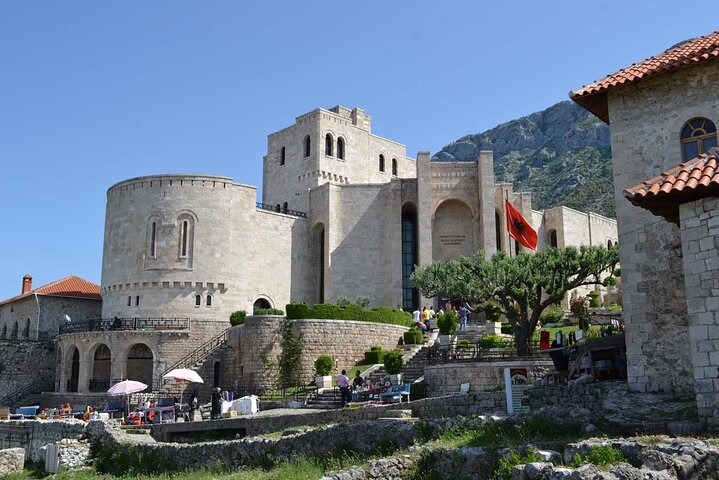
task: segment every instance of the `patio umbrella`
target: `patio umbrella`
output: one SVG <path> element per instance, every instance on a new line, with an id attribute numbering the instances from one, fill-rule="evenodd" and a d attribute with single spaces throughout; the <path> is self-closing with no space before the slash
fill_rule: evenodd
<path id="1" fill-rule="evenodd" d="M 129 413 L 130 409 L 129 404 L 129 395 L 133 393 L 141 392 L 147 388 L 147 385 L 143 383 L 138 381 L 128 380 L 124 380 L 112 386 L 107 392 L 111 396 L 118 396 L 123 395 L 127 396 L 128 408 L 127 412 Z"/>
<path id="2" fill-rule="evenodd" d="M 182 383 L 204 383 L 203 379 L 199 375 L 196 371 L 189 369 L 174 369 L 162 376 L 163 380 L 169 380 Z M 180 403 L 182 403 L 183 392 L 181 391 L 180 399 Z"/>

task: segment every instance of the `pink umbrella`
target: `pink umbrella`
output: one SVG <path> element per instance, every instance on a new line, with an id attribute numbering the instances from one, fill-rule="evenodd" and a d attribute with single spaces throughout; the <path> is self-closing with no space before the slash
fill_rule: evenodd
<path id="1" fill-rule="evenodd" d="M 173 380 L 178 382 L 197 383 L 204 383 L 203 379 L 199 375 L 198 373 L 193 370 L 189 369 L 174 369 L 162 376 L 163 380 Z"/>
<path id="2" fill-rule="evenodd" d="M 127 395 L 145 390 L 148 386 L 146 384 L 136 381 L 128 380 L 124 380 L 112 386 L 107 392 L 109 395 L 114 396 Z"/>

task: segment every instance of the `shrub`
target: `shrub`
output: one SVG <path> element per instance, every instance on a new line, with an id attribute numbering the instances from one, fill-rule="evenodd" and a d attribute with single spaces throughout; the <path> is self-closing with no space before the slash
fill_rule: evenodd
<path id="1" fill-rule="evenodd" d="M 457 344 L 457 348 L 462 349 L 468 349 L 472 347 L 471 343 L 467 339 L 463 339 Z"/>
<path id="2" fill-rule="evenodd" d="M 499 320 L 502 314 L 501 306 L 496 302 L 490 301 L 484 305 L 483 309 L 485 313 L 485 320 L 495 322 Z"/>
<path id="3" fill-rule="evenodd" d="M 621 277 L 621 270 L 620 268 L 616 268 L 613 272 L 613 276 L 617 277 Z"/>
<path id="4" fill-rule="evenodd" d="M 501 333 L 507 335 L 513 335 L 513 328 L 511 324 L 507 323 L 501 325 Z"/>
<path id="5" fill-rule="evenodd" d="M 336 300 L 336 304 L 341 307 L 344 307 L 352 303 L 349 297 L 343 295 L 339 295 Z"/>
<path id="6" fill-rule="evenodd" d="M 246 313 L 245 309 L 233 312 L 230 316 L 230 322 L 232 326 L 234 326 L 241 325 L 245 323 Z"/>
<path id="7" fill-rule="evenodd" d="M 604 283 L 606 287 L 607 286 L 616 286 L 617 284 L 617 282 L 616 277 L 612 276 L 610 276 L 606 278 Z"/>
<path id="8" fill-rule="evenodd" d="M 384 349 L 380 346 L 372 346 L 371 348 L 370 346 L 370 351 L 381 351 Z"/>
<path id="9" fill-rule="evenodd" d="M 600 467 L 604 467 L 621 463 L 626 462 L 626 458 L 621 450 L 609 445 L 607 446 L 601 446 L 593 447 L 587 456 L 579 454 L 575 456 L 571 464 L 572 467 L 576 468 L 580 466 L 584 463 L 590 463 Z"/>
<path id="10" fill-rule="evenodd" d="M 507 346 L 507 341 L 503 337 L 496 335 L 486 335 L 479 340 L 480 347 L 485 348 L 501 348 Z"/>
<path id="11" fill-rule="evenodd" d="M 253 315 L 284 315 L 284 311 L 279 309 L 271 308 L 255 308 L 253 311 Z"/>
<path id="12" fill-rule="evenodd" d="M 495 478 L 498 480 L 510 480 L 512 477 L 512 472 L 515 466 L 522 465 L 529 463 L 538 462 L 542 460 L 538 453 L 531 450 L 522 455 L 512 451 L 511 456 L 499 459 L 498 469 L 495 472 Z"/>
<path id="13" fill-rule="evenodd" d="M 455 333 L 457 329 L 458 325 L 458 316 L 454 311 L 448 311 L 441 315 L 437 318 L 437 322 L 440 334 L 445 335 L 451 335 Z"/>
<path id="14" fill-rule="evenodd" d="M 286 306 L 287 316 L 288 319 L 327 319 L 342 320 L 365 321 L 377 323 L 393 324 L 405 326 L 413 326 L 412 317 L 410 313 L 385 307 L 379 307 L 371 310 L 367 310 L 356 304 L 350 304 L 344 307 L 327 303 L 310 306 L 303 303 L 291 303 Z"/>
<path id="15" fill-rule="evenodd" d="M 406 345 L 417 344 L 423 344 L 422 332 L 417 329 L 411 329 L 403 334 L 404 342 Z"/>
<path id="16" fill-rule="evenodd" d="M 542 324 L 558 323 L 562 321 L 564 316 L 564 310 L 560 306 L 556 305 L 551 305 L 544 310 L 540 315 L 540 317 Z"/>
<path id="17" fill-rule="evenodd" d="M 395 375 L 400 373 L 403 363 L 401 354 L 397 352 L 392 351 L 385 354 L 384 359 L 384 366 L 387 373 L 391 375 Z"/>
<path id="18" fill-rule="evenodd" d="M 373 346 L 373 350 L 369 351 L 370 352 L 365 352 L 365 363 L 370 364 L 379 364 L 383 363 L 384 358 L 387 352 L 380 349 L 375 351 Z"/>
<path id="19" fill-rule="evenodd" d="M 599 293 L 595 291 L 591 291 L 588 295 L 589 297 L 589 306 L 592 308 L 599 308 L 600 306 Z"/>
<path id="20" fill-rule="evenodd" d="M 333 364 L 333 360 L 330 356 L 326 355 L 320 355 L 315 362 L 315 373 L 319 376 L 326 376 L 330 374 L 332 370 Z"/>
<path id="21" fill-rule="evenodd" d="M 359 295 L 355 301 L 355 304 L 363 308 L 364 308 L 368 307 L 371 303 L 371 299 L 369 296 L 365 295 Z"/>
<path id="22" fill-rule="evenodd" d="M 583 296 L 580 296 L 570 300 L 570 311 L 577 315 L 581 315 L 586 314 L 587 307 L 586 306 L 587 298 Z"/>

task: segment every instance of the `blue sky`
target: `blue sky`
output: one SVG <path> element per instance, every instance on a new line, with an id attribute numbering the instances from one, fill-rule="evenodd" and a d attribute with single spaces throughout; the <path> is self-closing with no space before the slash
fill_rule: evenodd
<path id="1" fill-rule="evenodd" d="M 341 2 L 202 1 L 38 2 L 0 0 L 0 202 L 5 220 L 0 239 L 0 299 L 19 293 L 22 274 L 32 273 L 35 287 L 72 273 L 100 283 L 106 189 L 124 178 L 157 173 L 191 172 L 233 176 L 237 182 L 259 185 L 267 134 L 292 124 L 295 117 L 316 107 L 359 106 L 373 117 L 373 133 L 405 143 L 412 157 L 419 150 L 435 151 L 457 138 L 542 109 L 567 98 L 568 92 L 605 74 L 659 52 L 684 39 L 717 30 L 711 15 L 703 15 L 679 2 L 560 1 L 530 2 L 425 1 Z"/>

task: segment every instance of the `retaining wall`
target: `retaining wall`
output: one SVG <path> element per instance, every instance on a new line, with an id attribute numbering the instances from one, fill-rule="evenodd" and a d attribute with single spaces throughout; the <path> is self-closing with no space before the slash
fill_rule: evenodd
<path id="1" fill-rule="evenodd" d="M 44 461 L 44 457 L 41 451 L 42 447 L 50 443 L 58 442 L 64 439 L 80 439 L 84 434 L 86 423 L 79 420 L 65 420 L 61 421 L 41 420 L 0 421 L 0 449 L 13 448 L 23 448 L 25 452 L 25 459 L 35 462 Z"/>

